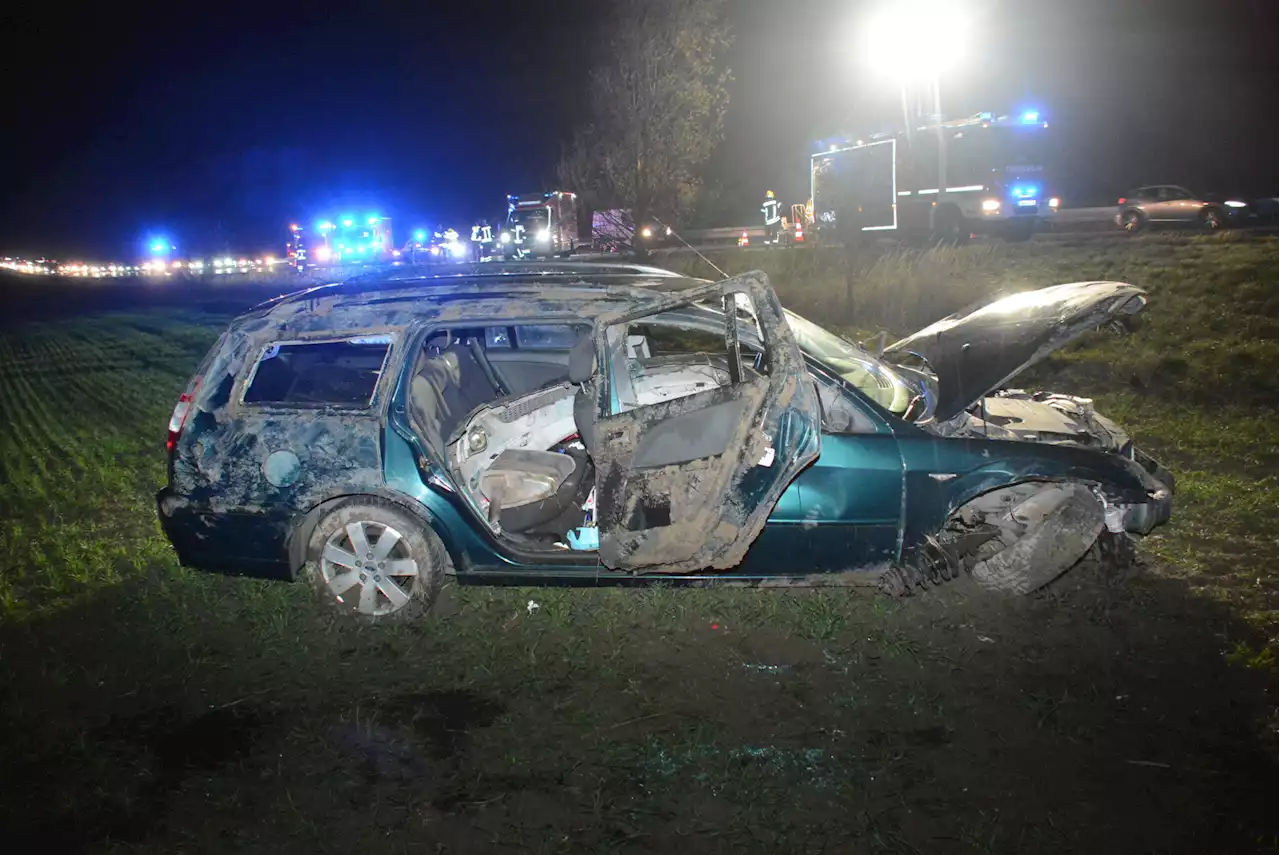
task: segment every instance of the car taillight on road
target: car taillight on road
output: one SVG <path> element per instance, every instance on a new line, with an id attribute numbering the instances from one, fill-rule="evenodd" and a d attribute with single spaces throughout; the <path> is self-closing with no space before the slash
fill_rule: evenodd
<path id="1" fill-rule="evenodd" d="M 188 391 L 182 393 L 173 411 L 169 422 L 166 448 L 169 453 L 173 452 L 180 436 L 196 393 L 202 378 L 197 377 Z"/>
<path id="2" fill-rule="evenodd" d="M 1117 204 L 1118 204 L 1122 205 L 1126 203 L 1126 198 L 1121 196 L 1118 200 Z"/>

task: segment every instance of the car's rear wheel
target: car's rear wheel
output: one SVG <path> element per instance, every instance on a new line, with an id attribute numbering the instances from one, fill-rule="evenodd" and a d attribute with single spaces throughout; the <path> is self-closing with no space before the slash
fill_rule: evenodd
<path id="1" fill-rule="evenodd" d="M 1207 208 L 1200 214 L 1200 222 L 1201 226 L 1204 230 L 1212 232 L 1219 231 L 1226 227 L 1227 223 L 1226 218 L 1222 210 L 1215 208 Z"/>
<path id="2" fill-rule="evenodd" d="M 371 497 L 348 500 L 336 506 L 319 521 L 311 535 L 304 572 L 322 600 L 353 617 L 380 621 L 409 619 L 426 613 L 434 602 L 451 565 L 442 543 L 430 527 L 393 503 Z"/>
<path id="3" fill-rule="evenodd" d="M 1130 210 L 1123 213 L 1121 217 L 1121 224 L 1123 229 L 1128 233 L 1132 234 L 1141 231 L 1146 225 L 1145 220 L 1139 212 Z"/>

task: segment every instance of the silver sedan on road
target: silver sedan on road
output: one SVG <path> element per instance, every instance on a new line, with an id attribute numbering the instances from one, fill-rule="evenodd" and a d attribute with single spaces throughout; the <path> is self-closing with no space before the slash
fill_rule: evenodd
<path id="1" fill-rule="evenodd" d="M 1210 231 L 1216 231 L 1239 223 L 1248 217 L 1249 207 L 1245 201 L 1233 199 L 1219 202 L 1210 200 L 1177 185 L 1153 185 L 1139 188 L 1120 198 L 1114 222 L 1129 232 L 1136 232 L 1151 226 L 1195 227 Z"/>

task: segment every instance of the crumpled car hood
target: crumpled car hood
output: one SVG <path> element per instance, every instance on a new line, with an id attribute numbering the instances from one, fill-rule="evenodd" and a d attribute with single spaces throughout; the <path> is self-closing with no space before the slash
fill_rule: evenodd
<path id="1" fill-rule="evenodd" d="M 890 345 L 883 354 L 891 361 L 908 361 L 913 355 L 924 359 L 938 378 L 939 394 L 933 418 L 943 422 L 957 415 L 989 393 L 1006 385 L 1013 377 L 1088 331 L 1117 318 L 1138 313 L 1146 304 L 1146 291 L 1126 283 L 1101 281 L 1062 284 L 1004 297 L 979 308 L 958 312 Z"/>

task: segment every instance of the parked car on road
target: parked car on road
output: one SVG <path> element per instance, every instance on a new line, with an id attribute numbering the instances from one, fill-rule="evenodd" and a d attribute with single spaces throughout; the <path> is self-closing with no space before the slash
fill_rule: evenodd
<path id="1" fill-rule="evenodd" d="M 1244 222 L 1250 217 L 1249 203 L 1240 199 L 1217 200 L 1194 193 L 1186 188 L 1174 185 L 1154 185 L 1137 188 L 1119 199 L 1115 222 L 1129 232 L 1136 232 L 1148 227 L 1187 227 L 1215 231 Z"/>
<path id="2" fill-rule="evenodd" d="M 169 426 L 169 480 L 157 497 L 160 520 L 183 565 L 206 570 L 311 581 L 323 599 L 352 614 L 381 618 L 409 615 L 430 605 L 443 579 L 595 584 L 655 580 L 803 578 L 816 573 L 868 569 L 899 592 L 968 572 L 987 588 L 1024 593 L 1049 583 L 1099 543 L 1112 555 L 1170 517 L 1173 479 L 1085 398 L 1008 389 L 1014 375 L 1088 330 L 1141 310 L 1147 298 L 1140 289 L 1117 282 L 1074 283 L 1021 293 L 941 321 L 875 355 L 782 308 L 764 273 L 748 273 L 715 284 L 637 265 L 565 263 L 480 265 L 427 275 L 408 268 L 285 295 L 238 318 L 213 346 L 177 405 Z"/>

